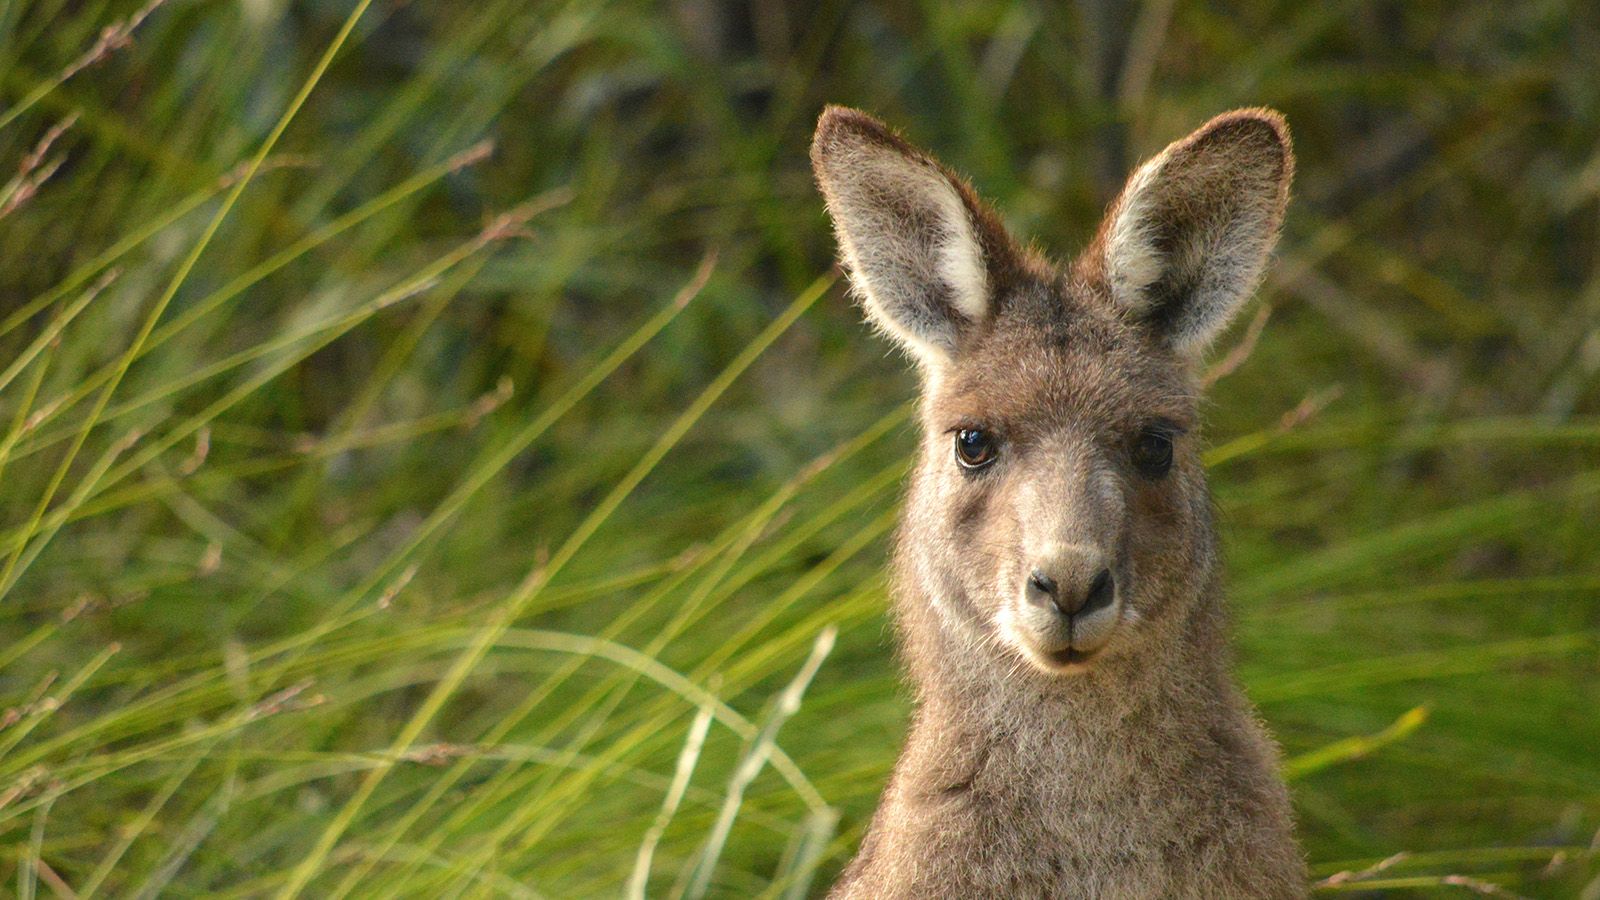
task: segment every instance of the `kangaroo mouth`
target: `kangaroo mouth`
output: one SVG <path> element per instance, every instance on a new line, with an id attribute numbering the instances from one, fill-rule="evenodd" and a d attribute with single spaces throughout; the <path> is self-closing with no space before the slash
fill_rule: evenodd
<path id="1" fill-rule="evenodd" d="M 1069 675 L 1085 671 L 1095 665 L 1115 640 L 1122 617 L 1120 602 L 1087 615 L 1065 616 L 1021 599 L 1001 611 L 998 623 L 1001 634 L 1010 647 L 1036 669 L 1047 674 Z"/>
<path id="2" fill-rule="evenodd" d="M 1118 622 L 1118 617 L 1113 617 L 1108 621 L 1093 621 L 1086 623 L 1070 620 L 1065 624 L 1064 633 L 1057 635 L 1055 640 L 1041 639 L 1037 636 L 1028 643 L 1038 663 L 1044 668 L 1064 673 L 1084 670 L 1090 666 L 1106 649 L 1112 641 Z"/>
<path id="3" fill-rule="evenodd" d="M 1064 667 L 1084 664 L 1090 661 L 1098 654 L 1099 650 L 1082 650 L 1070 646 L 1063 649 L 1043 652 L 1042 655 L 1052 663 L 1058 666 Z"/>

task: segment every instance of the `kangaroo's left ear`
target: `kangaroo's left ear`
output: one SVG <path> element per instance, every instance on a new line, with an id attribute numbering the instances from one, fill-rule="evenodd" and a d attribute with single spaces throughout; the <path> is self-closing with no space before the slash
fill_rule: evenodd
<path id="1" fill-rule="evenodd" d="M 1276 242 L 1288 198 L 1294 163 L 1288 129 L 1280 114 L 1267 109 L 1245 109 L 1220 115 L 1137 169 L 1112 207 L 1090 252 L 1098 254 L 1114 303 L 1153 328 L 1179 352 L 1193 356 L 1202 352 L 1259 284 L 1267 257 Z"/>

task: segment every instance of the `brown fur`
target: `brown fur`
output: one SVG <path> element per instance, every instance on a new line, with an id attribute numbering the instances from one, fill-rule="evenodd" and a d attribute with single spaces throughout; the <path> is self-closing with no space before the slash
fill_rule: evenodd
<path id="1" fill-rule="evenodd" d="M 922 443 L 895 552 L 895 618 L 917 706 L 908 739 L 858 854 L 834 888 L 833 897 L 1292 897 L 1305 895 L 1305 872 L 1272 743 L 1231 679 L 1217 542 L 1198 448 L 1196 353 L 1251 291 L 1282 216 L 1292 164 L 1282 119 L 1266 111 L 1243 111 L 1216 119 L 1151 162 L 1109 212 L 1107 225 L 1076 265 L 1062 272 L 1019 249 L 967 186 L 868 116 L 834 107 L 820 121 L 812 157 L 848 258 L 868 258 L 883 239 L 898 253 L 945 246 L 951 227 L 863 215 L 854 160 L 874 152 L 896 154 L 871 170 L 933 166 L 958 192 L 986 267 L 986 311 L 976 319 L 951 306 L 930 262 L 919 295 L 897 294 L 891 307 L 873 273 L 852 272 L 870 313 L 910 347 L 923 365 Z M 1056 664 L 1033 650 L 1038 638 L 1019 593 L 1043 548 L 1054 558 L 1108 560 L 1118 591 L 1111 635 L 1084 661 Z M 1153 480 L 1131 470 L 1128 447 L 1152 420 L 1176 427 L 1171 473 Z M 952 458 L 952 431 L 976 426 L 1003 437 L 1000 457 L 981 473 L 963 471 Z M 1120 245 L 1111 222 L 1131 203 L 1155 217 L 1124 228 Z M 1138 276 L 1113 286 L 1107 273 L 1119 265 Z M 1160 253 L 1154 268 L 1126 253 Z M 907 234 L 875 234 L 885 220 Z M 917 327 L 937 329 L 925 342 Z"/>

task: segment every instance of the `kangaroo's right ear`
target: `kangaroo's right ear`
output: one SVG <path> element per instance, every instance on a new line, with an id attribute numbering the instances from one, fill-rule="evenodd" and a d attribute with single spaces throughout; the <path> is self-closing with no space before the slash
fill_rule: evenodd
<path id="1" fill-rule="evenodd" d="M 810 150 L 813 168 L 834 224 L 844 266 L 871 320 L 907 348 L 926 366 L 939 367 L 956 353 L 965 335 L 989 318 L 992 304 L 991 258 L 1002 251 L 1001 236 L 962 181 L 869 116 L 848 108 L 830 107 L 823 112 Z"/>
<path id="2" fill-rule="evenodd" d="M 1183 354 L 1197 357 L 1259 284 L 1286 210 L 1294 162 L 1288 130 L 1281 114 L 1265 109 L 1242 109 L 1216 117 L 1185 138 L 1174 143 L 1134 173 L 1104 223 L 1095 245 L 1114 303 Z"/>

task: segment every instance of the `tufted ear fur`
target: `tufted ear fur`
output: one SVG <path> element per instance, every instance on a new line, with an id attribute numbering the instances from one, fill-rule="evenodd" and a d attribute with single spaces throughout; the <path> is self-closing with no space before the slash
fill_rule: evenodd
<path id="1" fill-rule="evenodd" d="M 870 319 L 930 367 L 940 366 L 956 354 L 966 334 L 986 321 L 992 312 L 995 263 L 1006 252 L 1004 234 L 962 181 L 869 116 L 848 108 L 828 107 L 820 118 L 811 149 L 812 166 L 835 226 L 842 261 Z"/>
<path id="2" fill-rule="evenodd" d="M 1264 109 L 1244 109 L 1220 115 L 1143 165 L 1134 173 L 1102 225 L 1096 247 L 1115 304 L 1154 328 L 1181 353 L 1199 355 L 1259 284 L 1283 217 L 1294 167 L 1288 128 L 1279 113 Z"/>

